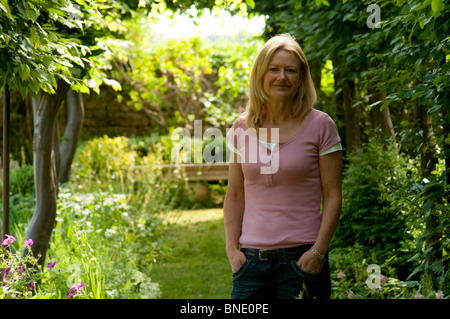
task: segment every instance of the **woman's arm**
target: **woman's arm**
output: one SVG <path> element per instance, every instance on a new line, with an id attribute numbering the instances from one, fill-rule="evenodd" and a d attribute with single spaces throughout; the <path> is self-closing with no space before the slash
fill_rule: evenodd
<path id="1" fill-rule="evenodd" d="M 322 219 L 317 239 L 313 247 L 321 254 L 324 255 L 327 253 L 329 244 L 338 224 L 341 210 L 342 197 L 341 184 L 342 162 L 342 151 L 337 151 L 332 153 L 325 155 L 319 157 L 319 164 L 323 196 Z M 312 252 L 308 251 L 307 253 L 303 254 L 299 261 L 299 264 L 302 269 L 308 272 L 313 273 L 320 272 L 322 264 L 320 261 Z"/>
<path id="2" fill-rule="evenodd" d="M 235 271 L 245 262 L 246 258 L 244 254 L 239 249 L 239 239 L 241 234 L 242 222 L 244 210 L 244 205 L 245 201 L 244 196 L 244 179 L 242 171 L 241 164 L 237 162 L 237 154 L 232 153 L 235 158 L 229 165 L 228 180 L 228 184 L 224 202 L 224 220 L 226 239 L 226 251 L 233 272 Z"/>

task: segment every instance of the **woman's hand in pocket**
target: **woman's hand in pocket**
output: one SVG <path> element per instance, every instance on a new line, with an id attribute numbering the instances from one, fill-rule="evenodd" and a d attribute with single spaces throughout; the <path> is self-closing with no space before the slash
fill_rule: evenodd
<path id="1" fill-rule="evenodd" d="M 244 263 L 247 259 L 244 253 L 238 249 L 237 249 L 230 252 L 227 252 L 227 254 L 230 264 L 232 272 L 236 272 Z"/>
<path id="2" fill-rule="evenodd" d="M 300 258 L 298 262 L 299 267 L 306 272 L 311 274 L 320 273 L 322 269 L 322 262 L 310 251 L 306 251 Z"/>

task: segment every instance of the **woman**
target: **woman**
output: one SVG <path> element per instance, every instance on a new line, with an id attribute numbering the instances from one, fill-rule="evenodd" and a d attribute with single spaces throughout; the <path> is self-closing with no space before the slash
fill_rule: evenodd
<path id="1" fill-rule="evenodd" d="M 342 197 L 341 190 L 342 150 L 338 133 L 334 121 L 326 114 L 312 108 L 316 95 L 305 55 L 295 39 L 286 33 L 272 38 L 265 44 L 256 57 L 251 75 L 249 101 L 246 112 L 237 119 L 227 136 L 233 150 L 229 171 L 228 187 L 224 204 L 224 219 L 226 234 L 226 250 L 233 274 L 232 298 L 330 298 L 331 292 L 330 272 L 327 257 L 328 246 L 339 220 Z M 255 161 L 250 160 L 254 153 L 261 154 L 264 149 L 269 159 L 277 157 L 278 165 L 268 173 L 263 174 L 262 167 L 272 164 L 261 156 Z M 252 140 L 249 130 L 258 136 Z"/>

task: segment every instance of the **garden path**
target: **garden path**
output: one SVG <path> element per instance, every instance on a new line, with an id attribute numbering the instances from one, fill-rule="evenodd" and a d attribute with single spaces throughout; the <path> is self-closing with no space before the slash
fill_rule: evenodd
<path id="1" fill-rule="evenodd" d="M 220 207 L 213 209 L 187 210 L 167 212 L 163 215 L 164 221 L 167 225 L 165 248 L 165 255 L 152 268 L 152 281 L 159 283 L 162 291 L 162 299 L 229 299 L 231 290 L 231 273 L 225 250 L 225 239 L 222 210 Z"/>

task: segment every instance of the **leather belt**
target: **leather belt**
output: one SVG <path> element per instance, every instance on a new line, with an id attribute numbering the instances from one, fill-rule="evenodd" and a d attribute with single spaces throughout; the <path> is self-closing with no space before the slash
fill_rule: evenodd
<path id="1" fill-rule="evenodd" d="M 279 260 L 280 256 L 284 255 L 287 260 L 297 259 L 313 245 L 303 245 L 295 247 L 289 248 L 285 248 L 274 250 L 259 249 L 247 248 L 241 248 L 241 250 L 244 254 L 255 257 L 262 261 L 273 260 Z"/>

